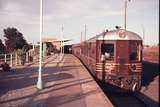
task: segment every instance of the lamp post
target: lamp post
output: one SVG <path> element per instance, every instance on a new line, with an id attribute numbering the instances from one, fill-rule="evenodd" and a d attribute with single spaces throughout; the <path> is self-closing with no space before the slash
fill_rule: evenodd
<path id="1" fill-rule="evenodd" d="M 62 60 L 63 52 L 63 24 L 62 26 L 61 33 L 60 46 L 61 44 L 60 53 L 60 62 Z"/>
<path id="2" fill-rule="evenodd" d="M 39 68 L 38 75 L 37 88 L 41 90 L 42 88 L 43 90 L 43 84 L 44 86 L 42 79 L 42 40 L 43 26 L 43 0 L 40 0 L 40 43 L 39 56 Z"/>
<path id="3" fill-rule="evenodd" d="M 64 29 L 62 25 L 62 59 L 64 55 L 64 44 L 63 31 Z"/>

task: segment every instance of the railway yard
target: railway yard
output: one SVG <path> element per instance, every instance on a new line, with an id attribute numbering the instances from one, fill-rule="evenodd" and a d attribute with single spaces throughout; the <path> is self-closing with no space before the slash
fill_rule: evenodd
<path id="1" fill-rule="evenodd" d="M 65 54 L 63 59 L 59 63 L 59 54 L 55 55 L 47 56 L 43 62 L 43 70 L 44 90 L 38 91 L 35 85 L 37 80 L 38 62 L 37 60 L 32 63 L 26 64 L 25 66 L 21 66 L 13 68 L 13 72 L 0 72 L 0 107 L 76 107 L 134 107 L 158 107 L 159 103 L 159 96 L 158 98 L 159 90 L 159 75 L 158 62 L 154 61 L 152 62 L 147 60 L 143 61 L 142 82 L 142 87 L 140 92 L 134 92 L 136 93 L 128 92 L 124 93 L 116 91 L 116 87 L 112 86 L 109 84 L 104 84 L 103 82 L 95 81 L 95 80 L 79 60 L 74 56 L 70 54 Z"/>

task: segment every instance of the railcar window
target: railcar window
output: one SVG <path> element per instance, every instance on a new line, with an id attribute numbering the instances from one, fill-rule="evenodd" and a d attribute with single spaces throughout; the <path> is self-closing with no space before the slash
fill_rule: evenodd
<path id="1" fill-rule="evenodd" d="M 105 59 L 108 60 L 114 60 L 114 44 L 102 44 L 101 47 L 101 52 L 104 56 L 105 54 Z"/>
<path id="2" fill-rule="evenodd" d="M 130 57 L 130 60 L 139 60 L 139 53 L 140 49 L 139 48 L 139 44 L 135 42 L 131 44 L 130 45 L 130 55 L 129 53 Z"/>

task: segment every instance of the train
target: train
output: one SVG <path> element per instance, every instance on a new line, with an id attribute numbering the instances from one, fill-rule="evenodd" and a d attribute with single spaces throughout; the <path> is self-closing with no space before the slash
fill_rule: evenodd
<path id="1" fill-rule="evenodd" d="M 139 91 L 141 87 L 141 82 L 142 62 L 142 47 L 143 49 L 142 39 L 137 33 L 123 29 L 114 29 L 109 31 L 107 30 L 87 40 L 80 43 L 74 44 L 72 46 L 72 54 L 73 54 L 80 59 L 83 63 L 89 70 L 93 76 L 97 79 L 101 81 L 104 81 L 104 83 L 108 83 L 121 89 L 123 89 L 127 91 Z"/>

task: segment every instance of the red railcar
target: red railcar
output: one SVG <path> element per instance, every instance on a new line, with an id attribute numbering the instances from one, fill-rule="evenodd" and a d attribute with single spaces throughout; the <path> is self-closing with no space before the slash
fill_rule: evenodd
<path id="1" fill-rule="evenodd" d="M 139 90 L 141 86 L 141 81 L 142 61 L 142 39 L 139 35 L 135 33 L 130 31 L 126 31 L 122 29 L 116 29 L 118 30 L 107 31 L 100 34 L 88 40 L 83 42 L 84 43 L 76 44 L 72 45 L 72 50 L 74 55 L 81 59 L 91 72 L 97 79 L 105 81 L 115 86 L 117 86 L 123 89 L 128 90 L 133 90 L 131 91 Z"/>

